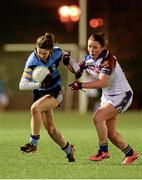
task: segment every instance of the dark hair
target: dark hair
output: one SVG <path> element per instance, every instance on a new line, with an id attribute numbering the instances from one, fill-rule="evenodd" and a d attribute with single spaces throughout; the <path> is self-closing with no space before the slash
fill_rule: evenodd
<path id="1" fill-rule="evenodd" d="M 89 39 L 94 41 L 98 41 L 103 48 L 105 45 L 105 34 L 101 32 L 97 32 L 97 33 L 90 34 L 92 35 L 89 37 Z"/>
<path id="2" fill-rule="evenodd" d="M 36 45 L 40 48 L 49 50 L 53 48 L 54 42 L 54 35 L 51 33 L 46 32 L 45 35 L 39 37 L 36 42 Z"/>

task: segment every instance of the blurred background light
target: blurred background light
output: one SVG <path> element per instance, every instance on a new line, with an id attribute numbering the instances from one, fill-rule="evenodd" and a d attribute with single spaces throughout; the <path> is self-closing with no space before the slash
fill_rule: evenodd
<path id="1" fill-rule="evenodd" d="M 60 21 L 64 23 L 71 22 L 75 22 L 79 21 L 79 19 L 81 12 L 80 8 L 76 5 L 73 5 L 69 6 L 63 6 L 59 7 L 58 11 L 60 19 Z"/>
<path id="2" fill-rule="evenodd" d="M 60 16 L 67 17 L 70 15 L 70 10 L 69 6 L 61 6 L 58 11 Z"/>
<path id="3" fill-rule="evenodd" d="M 73 22 L 75 22 L 79 21 L 79 16 L 80 18 L 81 11 L 79 7 L 75 5 L 71 5 L 73 6 L 70 6 L 70 17 Z"/>
<path id="4" fill-rule="evenodd" d="M 90 27 L 95 28 L 102 26 L 103 26 L 104 23 L 102 18 L 94 18 L 90 20 L 89 23 Z"/>

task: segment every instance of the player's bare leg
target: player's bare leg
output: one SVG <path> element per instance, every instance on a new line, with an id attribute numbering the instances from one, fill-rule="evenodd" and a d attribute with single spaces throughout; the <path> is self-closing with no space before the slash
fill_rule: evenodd
<path id="1" fill-rule="evenodd" d="M 100 147 L 99 154 L 95 156 L 91 156 L 89 159 L 95 161 L 105 159 L 109 157 L 108 150 L 107 138 L 109 138 L 111 142 L 115 145 L 120 149 L 121 149 L 124 154 L 125 152 L 125 158 L 122 164 L 130 164 L 138 158 L 138 154 L 135 152 L 133 150 L 124 140 L 122 136 L 116 131 L 117 117 L 118 112 L 117 111 L 111 104 L 105 104 L 107 105 L 103 105 L 95 114 L 94 117 L 94 121 L 97 131 L 99 139 Z"/>
<path id="2" fill-rule="evenodd" d="M 42 120 L 45 127 L 48 133 L 53 140 L 60 146 L 62 150 L 64 150 L 67 155 L 68 160 L 69 162 L 73 162 L 75 161 L 74 156 L 74 146 L 69 144 L 65 139 L 61 132 L 58 130 L 55 124 L 53 113 L 53 109 L 57 107 L 58 103 L 58 102 L 55 98 L 51 97 L 53 98 L 50 97 L 48 101 L 45 102 L 45 107 L 47 108 L 48 106 L 48 109 L 43 112 L 42 115 Z M 52 104 L 51 106 L 49 105 Z"/>
<path id="3" fill-rule="evenodd" d="M 49 109 L 55 108 L 58 104 L 57 100 L 53 97 L 49 95 L 45 95 L 34 103 L 33 104 L 31 108 L 31 131 L 30 144 L 35 145 L 33 146 L 37 146 L 38 141 L 40 136 L 39 137 L 40 132 L 40 128 L 42 119 L 42 113 L 48 110 Z"/>
<path id="4" fill-rule="evenodd" d="M 31 119 L 31 131 L 32 135 L 38 135 L 40 131 L 40 127 L 42 119 L 42 117 L 41 113 L 44 112 L 49 109 L 54 108 L 57 106 L 58 106 L 58 101 L 57 103 L 56 99 L 49 95 L 47 95 L 41 98 L 32 105 L 31 110 L 31 114 L 32 118 Z"/>
<path id="5" fill-rule="evenodd" d="M 124 150 L 128 145 L 125 141 L 121 134 L 120 133 L 116 131 L 117 121 L 118 121 L 117 117 L 118 116 L 114 117 L 108 120 L 106 123 L 108 131 L 108 137 L 111 142 L 121 150 Z"/>
<path id="6" fill-rule="evenodd" d="M 31 132 L 30 139 L 29 143 L 26 144 L 20 148 L 21 151 L 29 153 L 31 152 L 35 152 L 37 149 L 37 144 L 40 137 L 40 129 L 42 118 L 42 117 L 41 113 L 47 109 L 45 108 L 49 108 L 49 104 L 48 106 L 47 101 L 52 99 L 52 98 L 56 100 L 51 101 L 50 103 L 50 107 L 53 108 L 57 106 L 58 105 L 58 101 L 57 103 L 56 99 L 48 95 L 47 95 L 45 96 L 44 96 L 35 102 L 33 104 L 31 107 Z"/>
<path id="7" fill-rule="evenodd" d="M 125 155 L 124 162 L 123 160 L 122 164 L 126 165 L 130 164 L 138 158 L 138 153 L 133 151 L 133 150 L 129 144 L 125 142 L 124 138 L 122 136 L 119 132 L 116 131 L 117 121 L 117 117 L 116 117 L 109 119 L 106 123 L 106 124 L 108 128 L 108 137 L 110 141 L 122 151 Z"/>
<path id="8" fill-rule="evenodd" d="M 62 148 L 66 146 L 67 142 L 64 137 L 61 133 L 56 127 L 55 125 L 53 113 L 53 109 L 52 109 L 50 110 L 49 110 L 45 112 L 42 113 L 42 120 L 45 127 L 48 133 L 53 140 Z"/>
<path id="9" fill-rule="evenodd" d="M 99 161 L 103 159 L 109 158 L 110 155 L 108 149 L 108 130 L 106 125 L 106 121 L 117 114 L 117 110 L 110 104 L 105 104 L 99 108 L 94 115 L 93 120 L 96 127 L 97 132 L 99 140 L 99 150 L 98 154 L 92 156 L 88 159 L 95 161 Z"/>
<path id="10" fill-rule="evenodd" d="M 96 113 L 94 115 L 93 120 L 96 127 L 99 140 L 99 143 L 102 144 L 107 142 L 108 140 L 108 132 L 106 124 L 107 120 L 117 115 L 118 112 L 117 111 L 111 104 L 106 104 L 104 105 L 98 109 Z"/>
<path id="11" fill-rule="evenodd" d="M 39 136 L 41 120 L 42 120 L 45 127 L 48 132 L 48 133 L 53 140 L 64 150 L 67 155 L 68 160 L 69 162 L 73 162 L 75 161 L 74 156 L 74 146 L 69 144 L 65 139 L 64 137 L 56 127 L 54 121 L 53 113 L 53 109 L 57 107 L 58 105 L 58 101 L 53 97 L 49 95 L 45 95 L 45 96 L 41 98 L 32 105 L 31 112 L 32 116 L 31 121 L 31 131 L 32 133 L 31 138 L 31 142 L 27 144 L 23 147 L 21 147 L 20 151 L 25 151 L 25 148 L 27 153 L 27 145 L 29 149 L 30 147 L 30 151 L 32 151 L 31 147 L 32 145 L 34 149 L 37 145 L 37 142 L 39 138 L 36 138 Z"/>

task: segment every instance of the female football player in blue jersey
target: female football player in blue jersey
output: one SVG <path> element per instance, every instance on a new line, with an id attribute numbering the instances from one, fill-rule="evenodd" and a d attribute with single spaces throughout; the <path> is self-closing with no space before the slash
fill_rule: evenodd
<path id="1" fill-rule="evenodd" d="M 70 84 L 72 90 L 77 90 L 87 88 L 85 89 L 101 88 L 102 92 L 101 103 L 99 109 L 94 113 L 93 118 L 94 123 L 97 131 L 99 142 L 99 150 L 97 154 L 91 156 L 88 160 L 96 161 L 100 161 L 104 159 L 109 158 L 110 154 L 108 148 L 108 139 L 124 153 L 125 157 L 122 163 L 125 165 L 130 164 L 138 158 L 138 153 L 134 151 L 129 144 L 125 142 L 119 132 L 116 130 L 118 113 L 122 113 L 127 110 L 131 103 L 132 102 L 133 92 L 116 58 L 109 51 L 106 47 L 106 42 L 104 33 L 94 33 L 89 37 L 88 42 L 88 52 L 90 53 L 85 56 L 83 61 L 80 64 L 80 71 L 82 72 L 84 68 L 90 75 L 94 80 L 90 82 L 82 82 L 76 81 Z"/>
<path id="2" fill-rule="evenodd" d="M 66 154 L 69 162 L 75 162 L 74 153 L 74 146 L 70 144 L 64 137 L 56 126 L 54 120 L 53 114 L 53 110 L 59 106 L 62 100 L 61 77 L 58 69 L 60 62 L 63 62 L 69 69 L 71 71 L 77 75 L 79 68 L 78 64 L 71 58 L 69 54 L 63 51 L 58 47 L 54 47 L 54 36 L 50 33 L 46 33 L 45 35 L 41 36 L 37 39 L 36 46 L 35 50 L 31 53 L 27 60 L 21 80 L 19 84 L 20 90 L 33 90 L 33 103 L 31 107 L 31 133 L 29 142 L 20 148 L 21 151 L 27 153 L 36 152 L 37 148 L 38 141 L 40 137 L 40 130 L 41 122 L 43 122 L 44 126 L 47 131 L 49 135 L 61 148 Z M 32 81 L 32 71 L 38 66 L 43 66 L 48 68 L 50 72 L 44 80 L 41 83 Z"/>

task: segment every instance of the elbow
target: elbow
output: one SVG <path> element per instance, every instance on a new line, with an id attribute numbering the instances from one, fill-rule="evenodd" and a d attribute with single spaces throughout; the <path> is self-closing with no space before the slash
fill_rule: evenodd
<path id="1" fill-rule="evenodd" d="M 23 84 L 19 83 L 19 90 L 22 90 L 22 85 Z"/>
<path id="2" fill-rule="evenodd" d="M 24 86 L 22 82 L 20 82 L 19 85 L 19 90 L 24 90 Z"/>

